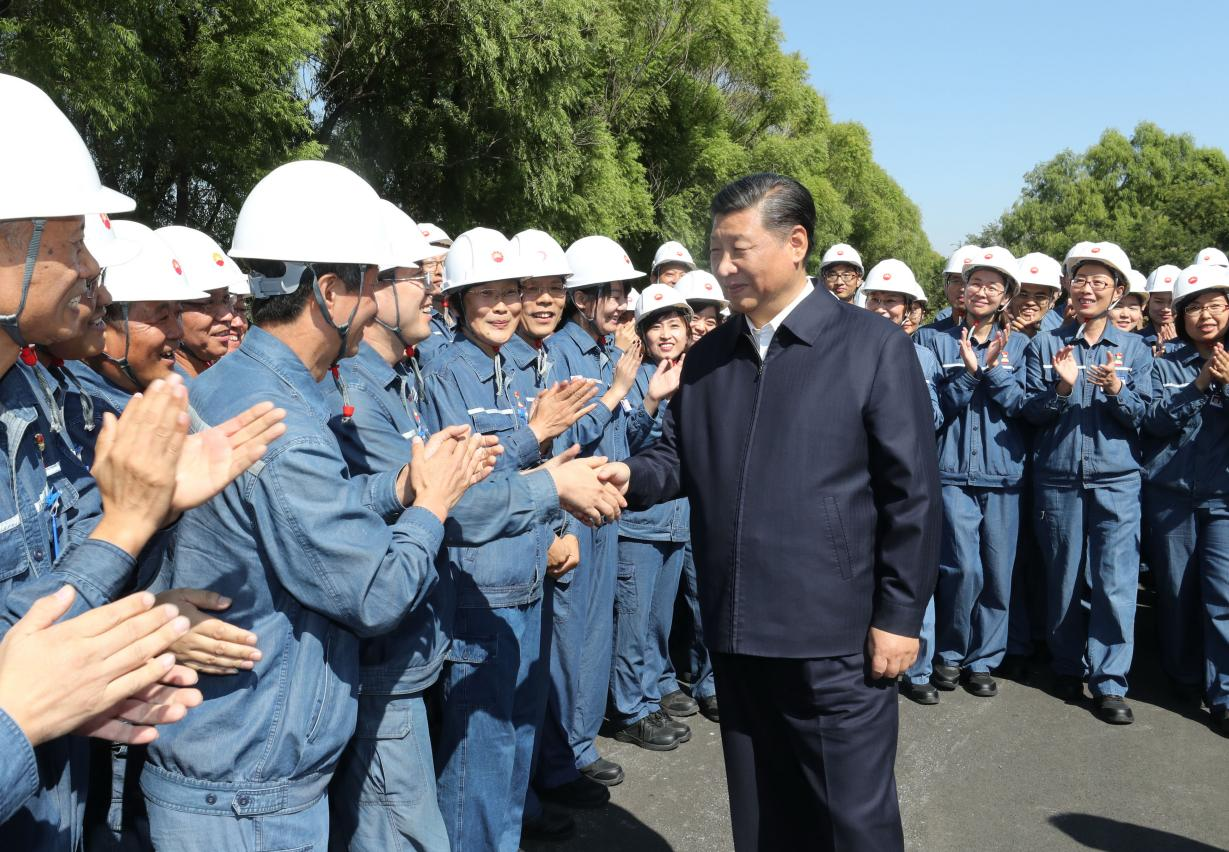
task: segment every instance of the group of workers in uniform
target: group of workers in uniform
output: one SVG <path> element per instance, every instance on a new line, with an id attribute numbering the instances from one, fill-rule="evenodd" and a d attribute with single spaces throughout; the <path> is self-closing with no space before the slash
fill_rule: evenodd
<path id="1" fill-rule="evenodd" d="M 82 139 L 45 94 L 27 82 L 0 74 L 0 92 L 20 133 L 0 141 L 0 427 L 8 467 L 0 532 L 0 739 L 4 751 L 0 833 L 5 848 L 518 850 L 523 837 L 564 838 L 576 828 L 570 809 L 602 807 L 625 772 L 599 752 L 599 733 L 651 751 L 673 751 L 693 735 L 684 717 L 721 715 L 699 613 L 685 497 L 633 512 L 601 469 L 654 443 L 690 347 L 730 316 L 720 285 L 677 241 L 660 246 L 646 274 L 612 238 L 593 234 L 563 247 L 545 231 L 474 228 L 454 237 L 413 219 L 340 164 L 292 161 L 265 175 L 242 203 L 229 252 L 201 230 L 109 218 L 136 205 L 102 184 Z M 1163 266 L 1144 281 L 1113 243 L 1078 243 L 1063 260 L 966 245 L 950 258 L 943 283 L 950 307 L 923 326 L 927 297 L 907 264 L 887 258 L 867 271 L 854 247 L 836 244 L 823 255 L 818 277 L 834 298 L 873 310 L 912 335 L 932 402 L 945 512 L 940 578 L 923 627 L 922 652 L 900 687 L 916 703 L 938 704 L 940 689 L 995 696 L 994 673 L 1023 666 L 1039 640 L 1048 649 L 1059 693 L 1074 701 L 1087 685 L 1101 719 L 1124 725 L 1141 552 L 1156 581 L 1162 659 L 1177 691 L 1209 706 L 1214 726 L 1229 734 L 1229 525 L 1229 459 L 1222 458 L 1229 260 L 1211 248 L 1185 269 Z M 66 666 L 52 679 L 33 675 L 41 660 Z"/>

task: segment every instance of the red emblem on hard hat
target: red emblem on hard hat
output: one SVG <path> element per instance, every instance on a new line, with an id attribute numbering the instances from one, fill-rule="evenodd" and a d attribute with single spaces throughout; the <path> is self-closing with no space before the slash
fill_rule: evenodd
<path id="1" fill-rule="evenodd" d="M 1029 271 L 1033 274 L 1037 274 L 1039 272 L 1039 268 L 1037 266 L 1033 266 Z"/>
<path id="2" fill-rule="evenodd" d="M 222 255 L 218 252 L 214 252 L 212 255 L 212 259 L 217 266 L 222 267 L 224 266 L 224 259 Z"/>
<path id="3" fill-rule="evenodd" d="M 1196 277 L 1198 276 L 1192 276 L 1188 278 L 1188 284 L 1193 284 L 1197 283 L 1198 278 Z"/>
<path id="4" fill-rule="evenodd" d="M 967 265 L 972 262 L 972 258 L 968 257 L 964 258 L 963 257 L 962 263 L 963 265 Z"/>
<path id="5" fill-rule="evenodd" d="M 430 236 L 430 232 L 427 228 L 422 228 L 421 230 L 420 228 L 421 235 L 424 237 L 428 237 Z"/>
<path id="6" fill-rule="evenodd" d="M 993 256 L 992 253 L 988 253 L 984 254 L 984 259 L 990 260 Z"/>
<path id="7" fill-rule="evenodd" d="M 1100 252 L 1100 247 L 1096 246 L 1095 246 L 1091 248 L 1091 253 L 1095 254 Z"/>
<path id="8" fill-rule="evenodd" d="M 1173 281 L 1171 276 L 1167 276 L 1163 279 L 1165 283 L 1169 283 Z"/>
<path id="9" fill-rule="evenodd" d="M 172 259 L 172 265 L 174 269 L 177 274 L 181 275 L 183 274 L 181 266 L 177 259 Z"/>
<path id="10" fill-rule="evenodd" d="M 659 301 L 663 299 L 663 294 L 661 293 L 656 293 L 654 297 L 655 300 Z"/>
<path id="11" fill-rule="evenodd" d="M 836 252 L 837 256 L 842 256 L 844 255 L 844 251 L 843 250 L 839 250 Z"/>
<path id="12" fill-rule="evenodd" d="M 100 214 L 100 218 L 104 226 L 107 230 L 111 230 L 112 226 L 108 214 Z"/>
<path id="13" fill-rule="evenodd" d="M 491 259 L 497 263 L 502 263 L 504 260 L 504 256 L 501 251 L 496 250 L 491 253 Z"/>
<path id="14" fill-rule="evenodd" d="M 714 288 L 713 287 L 712 283 L 705 282 L 705 289 L 710 291 Z"/>
<path id="15" fill-rule="evenodd" d="M 629 257 L 625 254 L 623 257 L 623 262 L 626 264 L 630 265 L 630 261 Z"/>
<path id="16" fill-rule="evenodd" d="M 680 250 L 676 252 L 676 256 L 681 257 L 685 256 L 684 255 L 684 251 Z"/>
<path id="17" fill-rule="evenodd" d="M 537 253 L 539 260 L 543 261 L 547 261 L 547 253 L 543 250 L 539 250 Z"/>
<path id="18" fill-rule="evenodd" d="M 892 273 L 884 273 L 882 277 L 886 281 L 891 280 L 892 275 L 890 274 Z"/>
<path id="19" fill-rule="evenodd" d="M 1210 260 L 1211 255 L 1204 255 L 1203 259 L 1206 261 L 1206 260 Z"/>

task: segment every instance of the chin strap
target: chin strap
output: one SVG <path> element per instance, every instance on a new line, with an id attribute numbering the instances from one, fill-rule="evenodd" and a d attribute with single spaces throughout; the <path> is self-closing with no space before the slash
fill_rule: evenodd
<path id="1" fill-rule="evenodd" d="M 124 355 L 119 359 L 114 358 L 104 351 L 102 355 L 105 360 L 114 365 L 131 381 L 138 392 L 142 389 L 142 385 L 132 368 L 128 358 L 130 352 L 129 303 L 119 303 L 122 314 L 124 339 Z"/>
<path id="2" fill-rule="evenodd" d="M 26 343 L 19 329 L 20 318 L 26 304 L 37 260 L 41 247 L 41 243 L 47 219 L 33 219 L 33 230 L 28 248 L 24 266 L 19 304 L 15 312 L 11 315 L 0 315 L 0 325 L 15 343 L 20 347 L 24 347 Z"/>
<path id="3" fill-rule="evenodd" d="M 546 376 L 546 372 L 548 368 L 547 355 L 543 340 L 539 338 L 534 338 L 532 344 L 536 352 L 535 369 L 540 387 L 545 380 Z"/>
<path id="4" fill-rule="evenodd" d="M 500 347 L 496 346 L 494 350 L 493 363 L 495 395 L 495 403 L 498 405 L 499 398 L 506 393 L 506 384 L 507 380 L 503 370 L 503 361 L 500 351 Z"/>
<path id="5" fill-rule="evenodd" d="M 405 349 L 405 360 L 413 373 L 415 385 L 415 404 L 423 399 L 423 393 L 424 383 L 416 347 L 408 345 Z"/>
<path id="6" fill-rule="evenodd" d="M 79 378 L 71 371 L 65 368 L 65 363 L 63 359 L 48 354 L 52 367 L 57 370 L 58 377 L 64 382 L 71 384 L 78 393 L 78 397 L 82 412 L 84 429 L 88 432 L 93 432 L 95 428 L 94 416 L 95 408 L 92 396 L 85 390 Z"/>
<path id="7" fill-rule="evenodd" d="M 63 412 L 61 407 L 56 401 L 54 392 L 47 382 L 42 370 L 38 366 L 38 357 L 34 346 L 26 345 L 21 348 L 19 355 L 20 361 L 32 371 L 45 398 L 51 417 L 51 428 L 54 433 L 66 434 Z"/>
<path id="8" fill-rule="evenodd" d="M 312 272 L 312 289 L 315 300 L 325 320 L 339 335 L 339 346 L 337 354 L 330 369 L 336 385 L 342 397 L 342 423 L 348 423 L 352 417 L 355 409 L 351 403 L 346 385 L 340 376 L 338 362 L 345 357 L 349 332 L 359 305 L 357 299 L 348 319 L 340 324 L 336 323 L 325 302 L 319 283 L 319 279 L 313 267 L 309 265 L 305 267 Z M 362 286 L 360 281 L 360 292 Z"/>
<path id="9" fill-rule="evenodd" d="M 333 378 L 335 384 L 342 398 L 342 423 L 348 423 L 352 419 L 355 409 L 351 402 L 348 392 L 348 387 L 340 375 L 339 365 L 335 364 L 330 367 L 330 372 Z"/>

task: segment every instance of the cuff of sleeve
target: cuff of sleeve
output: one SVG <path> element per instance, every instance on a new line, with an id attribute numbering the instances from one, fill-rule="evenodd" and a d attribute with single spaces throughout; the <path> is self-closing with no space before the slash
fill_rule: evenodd
<path id="1" fill-rule="evenodd" d="M 1000 364 L 996 364 L 988 369 L 984 369 L 982 374 L 989 383 L 996 388 L 1009 384 L 1013 378 L 1013 372 L 1005 369 Z"/>
<path id="2" fill-rule="evenodd" d="M 559 502 L 559 497 L 553 479 L 547 471 L 535 471 L 522 477 L 528 486 L 533 504 L 536 523 L 553 527 L 559 523 L 563 514 Z"/>
<path id="3" fill-rule="evenodd" d="M 921 627 L 925 613 L 925 603 L 920 607 L 881 603 L 876 605 L 872 618 L 872 626 L 883 631 L 897 635 L 912 638 L 917 638 L 921 631 Z"/>
<path id="4" fill-rule="evenodd" d="M 39 779 L 37 763 L 33 747 L 26 735 L 8 713 L 0 707 L 0 741 L 4 744 L 2 749 L 6 762 L 21 769 L 8 779 L 16 784 L 14 788 L 6 791 L 3 795 L 4 799 L 14 802 L 24 802 L 35 795 L 39 789 Z"/>
<path id="5" fill-rule="evenodd" d="M 414 537 L 425 549 L 437 553 L 444 542 L 444 526 L 431 510 L 420 507 L 412 506 L 403 511 L 397 522 L 397 526 L 414 528 L 420 531 L 423 535 Z"/>
<path id="6" fill-rule="evenodd" d="M 597 431 L 602 431 L 614 416 L 614 413 L 604 405 L 599 402 L 591 413 L 585 416 L 588 418 L 593 418 L 595 427 Z"/>
<path id="7" fill-rule="evenodd" d="M 1052 386 L 1049 392 L 1052 396 L 1046 401 L 1047 407 L 1053 410 L 1059 411 L 1067 407 L 1074 392 L 1074 388 L 1065 396 L 1059 395 L 1056 386 Z"/>
<path id="8" fill-rule="evenodd" d="M 517 467 L 520 471 L 536 465 L 541 461 L 540 449 L 535 435 L 530 429 L 526 428 L 514 431 L 508 441 L 509 446 L 505 447 L 505 451 L 511 454 L 516 459 Z"/>
<path id="9" fill-rule="evenodd" d="M 1175 408 L 1182 410 L 1189 409 L 1189 413 L 1193 413 L 1202 409 L 1206 403 L 1208 398 L 1206 392 L 1200 391 L 1196 384 L 1192 382 L 1173 395 L 1172 400 Z"/>
<path id="10" fill-rule="evenodd" d="M 368 484 L 370 504 L 372 510 L 383 517 L 396 516 L 405 509 L 398 494 L 397 483 L 400 473 L 400 469 L 372 475 L 369 479 Z"/>
<path id="11" fill-rule="evenodd" d="M 70 558 L 65 558 L 55 570 L 82 593 L 90 607 L 97 607 L 117 599 L 132 580 L 137 561 L 124 550 L 102 539 L 88 539 L 74 549 Z"/>
<path id="12" fill-rule="evenodd" d="M 978 374 L 971 374 L 965 369 L 960 372 L 955 381 L 968 390 L 974 390 L 978 385 L 985 374 L 985 370 L 981 370 Z"/>

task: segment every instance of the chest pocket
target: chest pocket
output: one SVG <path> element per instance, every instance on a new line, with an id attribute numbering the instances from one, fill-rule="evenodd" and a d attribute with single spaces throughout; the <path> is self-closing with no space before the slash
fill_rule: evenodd
<path id="1" fill-rule="evenodd" d="M 470 412 L 476 431 L 485 435 L 507 433 L 515 430 L 517 424 L 515 410 L 510 409 L 482 409 Z"/>

